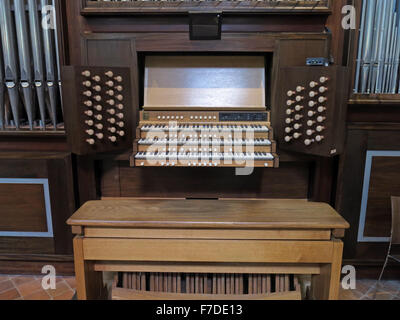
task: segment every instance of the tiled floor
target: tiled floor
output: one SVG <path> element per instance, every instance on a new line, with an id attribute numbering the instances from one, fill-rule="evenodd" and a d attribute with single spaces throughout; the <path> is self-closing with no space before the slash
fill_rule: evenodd
<path id="1" fill-rule="evenodd" d="M 37 276 L 18 276 L 0 275 L 0 300 L 71 300 L 74 295 L 76 286 L 74 277 L 58 277 L 56 281 L 56 290 L 43 290 L 41 283 L 41 277 Z M 356 290 L 341 290 L 340 295 L 340 300 L 370 300 L 374 299 L 376 280 L 358 280 Z M 391 280 L 393 281 L 382 281 L 380 287 L 376 293 L 376 300 L 400 300 L 400 281 Z"/>
<path id="2" fill-rule="evenodd" d="M 56 282 L 56 290 L 44 290 L 42 287 L 42 277 L 36 276 L 18 276 L 0 275 L 0 300 L 71 300 L 75 293 L 75 277 L 57 277 Z"/>
<path id="3" fill-rule="evenodd" d="M 381 300 L 400 300 L 400 281 L 397 280 L 383 281 L 379 285 L 377 290 L 375 290 L 377 281 L 375 280 L 358 280 L 356 286 L 356 290 L 345 290 L 341 289 L 340 296 L 340 300 L 374 300 L 372 299 Z"/>

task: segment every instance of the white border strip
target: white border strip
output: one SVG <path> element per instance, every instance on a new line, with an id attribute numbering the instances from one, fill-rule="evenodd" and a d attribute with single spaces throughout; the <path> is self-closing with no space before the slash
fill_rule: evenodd
<path id="1" fill-rule="evenodd" d="M 365 237 L 364 235 L 366 218 L 369 193 L 370 183 L 372 164 L 373 157 L 400 157 L 400 151 L 367 151 L 366 163 L 365 165 L 364 182 L 362 196 L 361 208 L 359 225 L 358 236 L 358 242 L 389 242 L 391 238 L 379 237 Z"/>
<path id="2" fill-rule="evenodd" d="M 47 232 L 12 232 L 0 231 L 0 237 L 33 237 L 52 238 L 54 235 L 53 230 L 52 217 L 50 196 L 48 179 L 4 179 L 0 178 L 0 184 L 38 184 L 43 185 L 44 196 L 45 202 L 46 215 L 47 225 Z"/>

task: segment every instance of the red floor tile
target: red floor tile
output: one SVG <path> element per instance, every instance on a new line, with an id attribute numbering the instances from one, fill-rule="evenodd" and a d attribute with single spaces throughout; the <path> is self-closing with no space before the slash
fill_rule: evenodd
<path id="1" fill-rule="evenodd" d="M 47 292 L 43 290 L 40 290 L 36 292 L 23 297 L 24 300 L 51 300 L 51 298 L 47 293 Z"/>
<path id="2" fill-rule="evenodd" d="M 20 293 L 23 297 L 25 297 L 32 293 L 36 292 L 40 290 L 43 290 L 42 285 L 42 281 L 40 280 L 34 280 L 34 281 L 22 284 L 18 286 L 17 287 Z"/>
<path id="3" fill-rule="evenodd" d="M 13 300 L 21 297 L 18 291 L 14 288 L 13 289 L 0 293 L 0 300 Z"/>
<path id="4" fill-rule="evenodd" d="M 67 291 L 60 295 L 54 297 L 53 299 L 56 300 L 72 300 L 72 299 L 74 295 L 74 291 L 70 290 L 68 291 Z"/>
<path id="5" fill-rule="evenodd" d="M 76 288 L 76 282 L 75 277 L 67 277 L 69 278 L 65 278 L 65 280 L 70 287 L 71 289 L 75 290 Z"/>
<path id="6" fill-rule="evenodd" d="M 14 285 L 12 281 L 11 280 L 8 280 L 0 282 L 0 293 L 5 292 L 3 291 L 7 291 L 15 287 L 14 286 Z"/>
<path id="7" fill-rule="evenodd" d="M 56 284 L 56 289 L 52 290 L 46 290 L 48 294 L 52 297 L 55 297 L 60 295 L 68 291 L 71 291 L 70 287 L 63 281 Z"/>
<path id="8" fill-rule="evenodd" d="M 19 286 L 25 283 L 29 283 L 30 282 L 35 281 L 35 277 L 31 276 L 17 276 L 15 277 L 10 277 L 10 278 L 16 286 Z"/>

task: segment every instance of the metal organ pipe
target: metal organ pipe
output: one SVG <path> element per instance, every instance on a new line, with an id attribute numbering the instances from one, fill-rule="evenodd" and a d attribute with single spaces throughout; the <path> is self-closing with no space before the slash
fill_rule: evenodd
<path id="1" fill-rule="evenodd" d="M 0 0 L 0 32 L 1 36 L 0 63 L 0 130 L 37 130 L 56 129 L 62 122 L 59 86 L 59 73 L 56 69 L 59 65 L 59 58 L 56 34 L 52 28 L 42 28 L 42 21 L 50 12 L 44 10 L 42 13 L 42 7 L 54 5 L 55 1 L 35 0 Z M 12 117 L 8 110 L 12 110 Z"/>
<path id="2" fill-rule="evenodd" d="M 364 0 L 362 10 L 360 28 L 354 90 L 355 93 L 367 94 L 382 93 L 391 94 L 400 93 L 399 77 L 400 59 L 400 0 Z"/>

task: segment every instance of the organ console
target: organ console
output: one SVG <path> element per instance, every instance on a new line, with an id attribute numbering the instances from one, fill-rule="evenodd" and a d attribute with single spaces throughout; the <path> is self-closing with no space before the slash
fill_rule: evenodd
<path id="1" fill-rule="evenodd" d="M 277 167 L 279 163 L 269 115 L 265 106 L 265 66 L 263 57 L 219 57 L 215 56 L 207 57 L 194 56 L 190 57 L 152 57 L 147 58 L 146 73 L 145 105 L 140 114 L 140 121 L 131 162 L 132 166 L 143 167 L 151 166 L 178 167 Z"/>
<path id="2" fill-rule="evenodd" d="M 123 149 L 128 147 L 132 140 L 131 126 L 132 120 L 132 105 L 130 89 L 130 68 L 75 67 L 64 67 L 63 72 L 64 89 L 63 93 L 64 101 L 70 103 L 68 112 L 66 112 L 65 121 L 68 134 L 68 141 L 72 151 L 73 152 L 80 155 L 97 153 Z"/>

